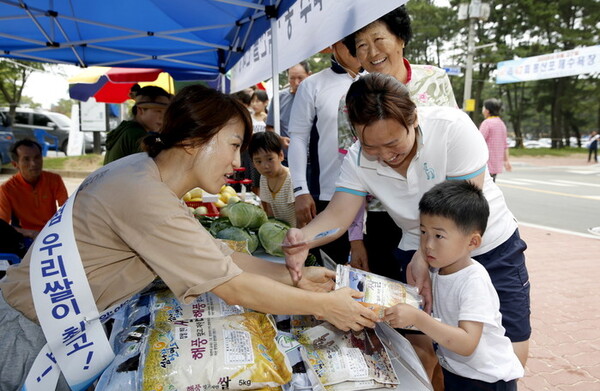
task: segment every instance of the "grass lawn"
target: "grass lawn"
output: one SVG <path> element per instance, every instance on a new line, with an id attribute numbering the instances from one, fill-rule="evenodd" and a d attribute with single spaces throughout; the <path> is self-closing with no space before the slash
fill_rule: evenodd
<path id="1" fill-rule="evenodd" d="M 588 150 L 587 148 L 565 147 L 561 149 L 541 148 L 533 148 L 529 149 L 523 148 L 510 148 L 510 156 L 519 157 L 531 156 L 532 157 L 542 157 L 546 156 L 551 157 L 566 157 L 587 156 Z"/>
<path id="2" fill-rule="evenodd" d="M 49 170 L 85 171 L 93 171 L 103 165 L 104 156 L 97 154 L 88 154 L 88 155 L 65 157 L 55 157 L 49 156 L 44 158 L 44 169 Z M 11 163 L 1 166 L 4 168 L 13 168 Z"/>
<path id="3" fill-rule="evenodd" d="M 104 156 L 96 154 L 87 154 L 87 155 L 67 157 L 48 157 L 44 158 L 44 169 L 55 170 L 82 171 L 93 171 L 103 165 Z M 561 149 L 539 148 L 530 149 L 520 148 L 510 148 L 510 157 L 547 157 L 551 158 L 570 157 L 576 157 L 581 156 L 583 160 L 588 154 L 587 148 L 566 147 Z M 1 166 L 7 168 L 12 168 L 11 163 Z"/>

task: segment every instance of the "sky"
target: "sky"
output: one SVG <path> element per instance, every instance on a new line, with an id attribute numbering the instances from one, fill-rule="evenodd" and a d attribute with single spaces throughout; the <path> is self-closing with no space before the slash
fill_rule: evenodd
<path id="1" fill-rule="evenodd" d="M 41 72 L 37 71 L 31 74 L 26 83 L 23 93 L 23 95 L 31 97 L 34 102 L 41 104 L 44 109 L 50 109 L 52 105 L 57 103 L 62 99 L 69 99 L 68 90 L 68 78 L 74 76 L 83 70 L 73 65 L 46 65 L 46 72 Z"/>

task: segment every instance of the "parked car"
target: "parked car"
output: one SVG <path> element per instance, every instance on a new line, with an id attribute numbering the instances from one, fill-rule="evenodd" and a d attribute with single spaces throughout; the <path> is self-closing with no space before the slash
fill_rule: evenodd
<path id="1" fill-rule="evenodd" d="M 8 119 L 4 114 L 0 112 L 0 164 L 6 164 L 11 161 L 10 150 L 15 141 L 14 135 L 8 126 Z"/>
<path id="2" fill-rule="evenodd" d="M 35 139 L 33 133 L 33 129 L 38 128 L 43 129 L 51 135 L 58 138 L 59 149 L 66 154 L 67 150 L 71 119 L 64 114 L 41 110 L 17 107 L 15 113 L 15 118 L 11 125 L 12 131 L 17 141 L 26 138 Z M 90 153 L 93 149 L 93 134 L 90 132 L 84 132 L 85 150 Z M 105 146 L 106 132 L 101 132 L 101 145 Z M 0 110 L 4 115 L 8 114 L 9 108 L 3 106 Z"/>

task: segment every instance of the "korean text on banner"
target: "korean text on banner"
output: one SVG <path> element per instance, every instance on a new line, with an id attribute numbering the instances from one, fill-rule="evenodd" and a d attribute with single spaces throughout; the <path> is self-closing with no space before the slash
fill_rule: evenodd
<path id="1" fill-rule="evenodd" d="M 600 45 L 584 47 L 566 51 L 537 56 L 505 61 L 498 63 L 496 83 L 501 84 L 554 78 L 570 76 L 581 74 L 600 72 Z"/>

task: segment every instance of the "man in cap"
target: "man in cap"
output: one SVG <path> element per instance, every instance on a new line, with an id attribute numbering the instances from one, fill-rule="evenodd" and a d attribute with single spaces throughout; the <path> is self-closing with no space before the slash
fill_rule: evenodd
<path id="1" fill-rule="evenodd" d="M 136 153 L 141 152 L 141 140 L 146 136 L 148 132 L 160 132 L 165 111 L 171 99 L 171 94 L 159 87 L 153 86 L 147 86 L 138 90 L 135 96 L 135 104 L 132 109 L 132 114 L 133 120 L 124 120 L 119 126 L 108 133 L 106 141 L 106 152 L 104 161 L 104 165 L 121 158 Z"/>

